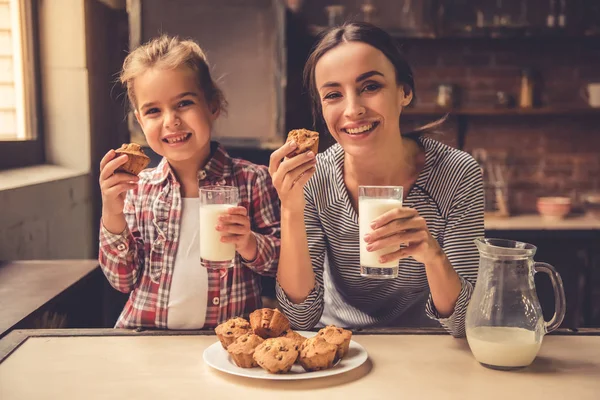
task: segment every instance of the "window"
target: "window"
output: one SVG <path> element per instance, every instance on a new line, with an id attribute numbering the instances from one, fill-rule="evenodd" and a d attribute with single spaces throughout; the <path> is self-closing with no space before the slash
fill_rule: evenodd
<path id="1" fill-rule="evenodd" d="M 32 0 L 0 0 L 0 169 L 19 167 L 43 162 L 43 149 L 39 130 L 37 114 L 37 76 L 34 43 L 35 34 L 33 27 L 32 18 L 34 13 Z"/>

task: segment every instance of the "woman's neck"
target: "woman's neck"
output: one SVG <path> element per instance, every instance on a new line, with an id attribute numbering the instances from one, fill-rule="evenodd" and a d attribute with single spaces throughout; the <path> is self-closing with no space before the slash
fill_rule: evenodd
<path id="1" fill-rule="evenodd" d="M 411 139 L 399 136 L 398 140 L 376 149 L 373 154 L 362 157 L 353 156 L 347 153 L 345 155 L 344 173 L 346 177 L 346 182 L 351 181 L 358 185 L 396 186 L 399 185 L 405 186 L 415 180 L 422 167 L 424 160 L 424 155 L 423 151 L 417 142 Z"/>

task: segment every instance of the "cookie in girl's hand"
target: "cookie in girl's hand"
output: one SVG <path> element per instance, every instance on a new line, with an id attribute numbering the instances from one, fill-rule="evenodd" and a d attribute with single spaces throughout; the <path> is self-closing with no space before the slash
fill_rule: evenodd
<path id="1" fill-rule="evenodd" d="M 137 175 L 150 163 L 150 158 L 146 155 L 144 153 L 140 145 L 132 143 L 130 144 L 123 144 L 120 149 L 115 150 L 116 158 L 124 154 L 128 156 L 128 159 L 126 163 L 117 168 L 116 172 L 124 172 L 138 176 Z"/>

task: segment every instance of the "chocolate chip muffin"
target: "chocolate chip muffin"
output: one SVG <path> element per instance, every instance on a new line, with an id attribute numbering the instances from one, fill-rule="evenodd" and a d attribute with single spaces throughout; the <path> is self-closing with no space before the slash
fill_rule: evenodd
<path id="1" fill-rule="evenodd" d="M 337 350 L 336 361 L 343 358 L 347 354 L 352 335 L 351 331 L 331 325 L 323 328 L 317 333 L 317 337 L 321 337 L 329 343 L 337 346 Z"/>
<path id="2" fill-rule="evenodd" d="M 242 318 L 236 317 L 238 318 L 233 318 L 219 325 L 215 328 L 215 332 L 221 343 L 223 348 L 227 350 L 228 346 L 234 342 L 237 338 L 247 333 L 252 333 L 252 330 L 248 321 Z"/>
<path id="3" fill-rule="evenodd" d="M 132 143 L 130 144 L 123 144 L 119 149 L 115 150 L 116 156 L 118 157 L 124 154 L 128 156 L 127 162 L 116 169 L 116 172 L 125 172 L 130 174 L 137 175 L 148 165 L 150 161 L 149 157 L 145 155 L 140 145 Z"/>
<path id="4" fill-rule="evenodd" d="M 263 308 L 254 311 L 250 315 L 250 324 L 255 334 L 260 336 L 265 339 L 270 338 L 274 338 L 280 336 L 282 333 L 290 328 L 289 320 L 277 309 Z"/>
<path id="5" fill-rule="evenodd" d="M 318 151 L 319 139 L 319 133 L 305 129 L 296 129 L 289 132 L 287 137 L 286 142 L 293 140 L 298 144 L 296 150 L 286 156 L 290 158 L 297 156 L 297 155 L 311 151 L 316 155 Z"/>
<path id="6" fill-rule="evenodd" d="M 328 342 L 320 336 L 314 336 L 303 343 L 298 360 L 301 366 L 307 371 L 317 371 L 327 369 L 333 367 L 335 358 L 337 353 L 338 347 Z"/>
<path id="7" fill-rule="evenodd" d="M 295 343 L 290 339 L 278 337 L 267 339 L 262 343 L 256 347 L 253 357 L 260 367 L 261 367 L 270 373 L 276 374 L 289 372 L 292 366 L 298 357 L 298 352 L 295 347 Z"/>
<path id="8" fill-rule="evenodd" d="M 289 339 L 293 341 L 295 344 L 298 351 L 301 347 L 304 342 L 307 338 L 296 332 L 291 329 L 288 329 L 281 334 L 280 337 L 284 337 Z"/>
<path id="9" fill-rule="evenodd" d="M 252 333 L 247 333 L 240 336 L 231 344 L 227 348 L 227 350 L 236 365 L 242 368 L 248 368 L 257 367 L 258 365 L 253 357 L 256 347 L 265 341 L 264 339 Z"/>

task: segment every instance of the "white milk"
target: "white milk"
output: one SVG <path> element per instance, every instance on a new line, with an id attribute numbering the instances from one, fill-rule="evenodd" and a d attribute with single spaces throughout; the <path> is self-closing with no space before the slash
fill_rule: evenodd
<path id="1" fill-rule="evenodd" d="M 219 216 L 225 213 L 233 205 L 223 204 L 200 205 L 200 258 L 210 261 L 231 261 L 235 256 L 235 244 L 231 243 L 223 243 L 220 241 L 221 233 L 214 228 L 219 224 L 218 220 Z"/>
<path id="2" fill-rule="evenodd" d="M 501 367 L 522 367 L 530 365 L 536 357 L 541 345 L 541 339 L 536 342 L 536 332 L 522 328 L 510 327 L 477 327 L 472 329 L 467 330 L 467 337 L 468 343 L 475 358 L 479 363 Z"/>
<path id="3" fill-rule="evenodd" d="M 381 256 L 398 250 L 398 247 L 394 246 L 385 248 L 372 252 L 366 250 L 367 244 L 364 240 L 364 235 L 372 231 L 370 226 L 373 221 L 388 211 L 402 207 L 402 201 L 398 199 L 368 199 L 359 199 L 359 225 L 360 247 L 360 262 L 361 266 L 374 267 L 379 267 L 390 268 L 395 267 L 399 264 L 397 260 L 385 263 L 380 263 L 377 259 Z"/>

